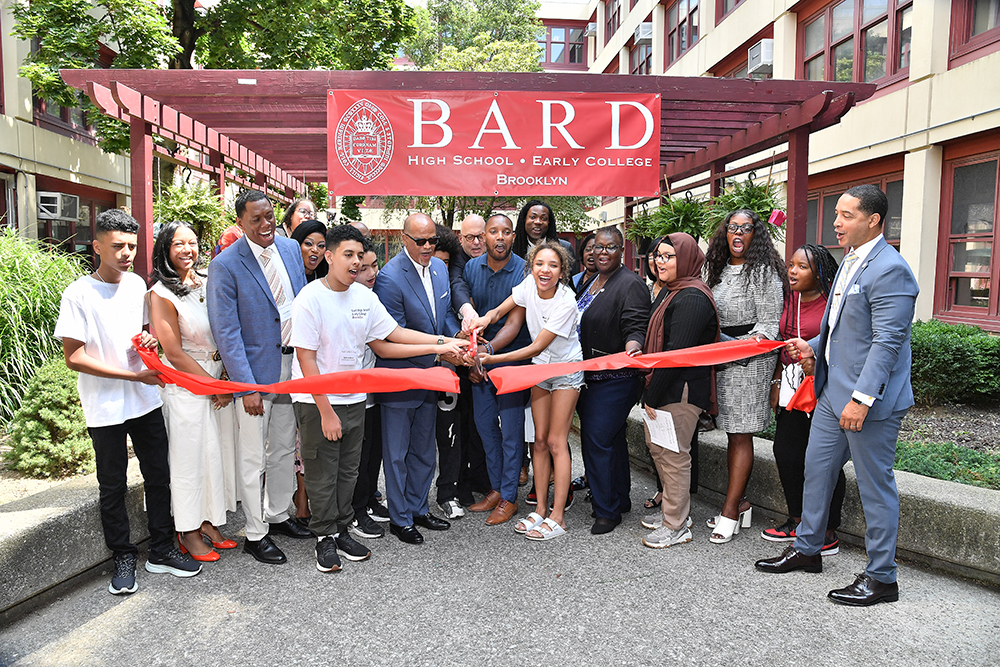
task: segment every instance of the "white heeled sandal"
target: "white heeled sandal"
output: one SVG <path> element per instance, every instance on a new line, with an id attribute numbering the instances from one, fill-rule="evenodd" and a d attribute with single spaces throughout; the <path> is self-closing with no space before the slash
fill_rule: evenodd
<path id="1" fill-rule="evenodd" d="M 734 519 L 730 519 L 721 515 L 716 518 L 716 525 L 710 538 L 710 542 L 717 544 L 721 544 L 726 543 L 732 540 L 733 536 L 739 532 L 739 521 Z"/>
<path id="2" fill-rule="evenodd" d="M 739 513 L 738 518 L 741 528 L 750 528 L 752 519 L 752 506 L 746 510 Z M 715 528 L 717 521 L 721 515 L 717 515 L 706 520 L 706 525 L 710 528 Z"/>

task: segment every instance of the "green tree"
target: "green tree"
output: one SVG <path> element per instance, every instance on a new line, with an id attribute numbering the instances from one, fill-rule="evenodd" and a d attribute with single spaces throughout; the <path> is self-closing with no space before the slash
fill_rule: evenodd
<path id="1" fill-rule="evenodd" d="M 291 6 L 278 0 L 222 0 L 211 7 L 195 9 L 195 0 L 175 0 L 161 7 L 151 0 L 30 0 L 13 5 L 16 25 L 12 35 L 34 42 L 37 46 L 21 65 L 20 74 L 31 81 L 36 96 L 70 107 L 82 106 L 88 110 L 88 120 L 95 124 L 102 149 L 120 153 L 128 150 L 127 132 L 119 122 L 105 117 L 60 78 L 58 70 L 96 67 L 100 42 L 117 52 L 113 68 L 190 69 L 197 65 L 212 69 L 238 68 L 255 69 L 388 69 L 402 41 L 413 33 L 413 11 L 401 0 L 302 0 Z"/>
<path id="2" fill-rule="evenodd" d="M 427 7 L 417 7 L 415 14 L 415 32 L 404 42 L 404 53 L 420 68 L 439 70 L 458 69 L 465 71 L 539 71 L 537 40 L 541 37 L 543 29 L 536 16 L 540 3 L 536 0 L 428 0 Z M 460 53 L 470 48 L 484 50 L 489 42 L 501 42 L 509 44 L 502 49 L 534 53 L 533 67 L 529 69 L 475 68 L 441 66 L 437 61 L 447 48 Z M 455 55 L 451 52 L 446 58 L 455 63 Z"/>

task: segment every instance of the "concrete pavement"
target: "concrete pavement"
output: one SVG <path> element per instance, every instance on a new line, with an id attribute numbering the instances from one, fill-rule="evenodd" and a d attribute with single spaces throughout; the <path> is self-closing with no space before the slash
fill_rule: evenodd
<path id="1" fill-rule="evenodd" d="M 275 539 L 290 557 L 287 565 L 266 567 L 235 549 L 191 580 L 139 571 L 139 593 L 121 598 L 107 594 L 110 566 L 61 591 L 60 596 L 0 629 L 0 665 L 498 665 L 659 665 L 670 662 L 688 665 L 915 664 L 938 665 L 996 665 L 1000 642 L 1000 596 L 997 589 L 901 562 L 899 602 L 865 609 L 844 608 L 826 601 L 826 591 L 849 584 L 866 563 L 863 552 L 850 546 L 826 560 L 823 574 L 766 575 L 753 570 L 754 559 L 777 554 L 782 547 L 759 538 L 761 528 L 778 523 L 755 515 L 754 526 L 725 545 L 710 545 L 704 520 L 717 512 L 715 498 L 694 496 L 694 542 L 660 551 L 642 547 L 641 501 L 656 492 L 653 477 L 633 471 L 633 509 L 621 527 L 606 536 L 590 536 L 590 509 L 581 492 L 568 514 L 570 534 L 547 544 L 531 542 L 513 533 L 511 524 L 485 526 L 485 514 L 468 515 L 443 534 L 424 531 L 425 545 L 408 546 L 391 537 L 365 541 L 374 553 L 370 562 L 345 563 L 343 572 L 324 574 L 315 569 L 313 540 Z M 230 536 L 242 531 L 235 519 L 222 531 Z M 574 472 L 584 470 L 574 441 Z"/>

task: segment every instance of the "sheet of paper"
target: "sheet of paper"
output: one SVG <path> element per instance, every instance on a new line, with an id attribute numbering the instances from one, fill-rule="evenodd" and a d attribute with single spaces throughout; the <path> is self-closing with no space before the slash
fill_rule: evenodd
<path id="1" fill-rule="evenodd" d="M 663 447 L 671 451 L 679 453 L 679 447 L 671 414 L 667 411 L 655 410 L 656 419 L 651 419 L 644 409 L 643 412 L 643 417 L 649 431 L 651 442 L 656 445 Z"/>

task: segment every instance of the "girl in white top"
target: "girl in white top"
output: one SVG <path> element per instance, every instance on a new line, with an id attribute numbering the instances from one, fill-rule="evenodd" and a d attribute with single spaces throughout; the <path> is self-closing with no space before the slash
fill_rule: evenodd
<path id="1" fill-rule="evenodd" d="M 160 390 L 168 438 L 172 509 L 181 549 L 200 561 L 216 561 L 220 555 L 212 547 L 224 549 L 236 548 L 236 542 L 223 537 L 217 527 L 226 523 L 226 509 L 235 510 L 235 417 L 232 406 L 232 395 L 197 396 L 182 387 L 168 384 Z M 222 368 L 209 324 L 206 296 L 207 277 L 198 271 L 199 261 L 198 240 L 190 224 L 182 222 L 168 222 L 161 230 L 154 245 L 152 278 L 155 282 L 149 293 L 150 321 L 170 366 L 195 375 L 218 379 Z"/>
<path id="2" fill-rule="evenodd" d="M 480 359 L 484 365 L 532 358 L 533 363 L 554 363 L 582 361 L 582 354 L 577 327 L 579 317 L 574 293 L 569 287 L 572 258 L 558 242 L 547 241 L 533 247 L 528 254 L 526 268 L 531 272 L 503 303 L 474 322 L 474 329 L 485 328 L 516 307 L 523 308 L 532 343 L 516 351 L 493 355 L 483 354 Z M 543 381 L 531 389 L 531 407 L 535 431 L 535 439 L 532 458 L 535 484 L 538 500 L 537 510 L 518 522 L 514 530 L 532 540 L 548 540 L 566 534 L 564 511 L 570 487 L 571 461 L 568 444 L 568 436 L 580 389 L 583 384 L 583 372 L 579 372 Z M 546 516 L 550 461 L 555 470 L 552 511 Z"/>

